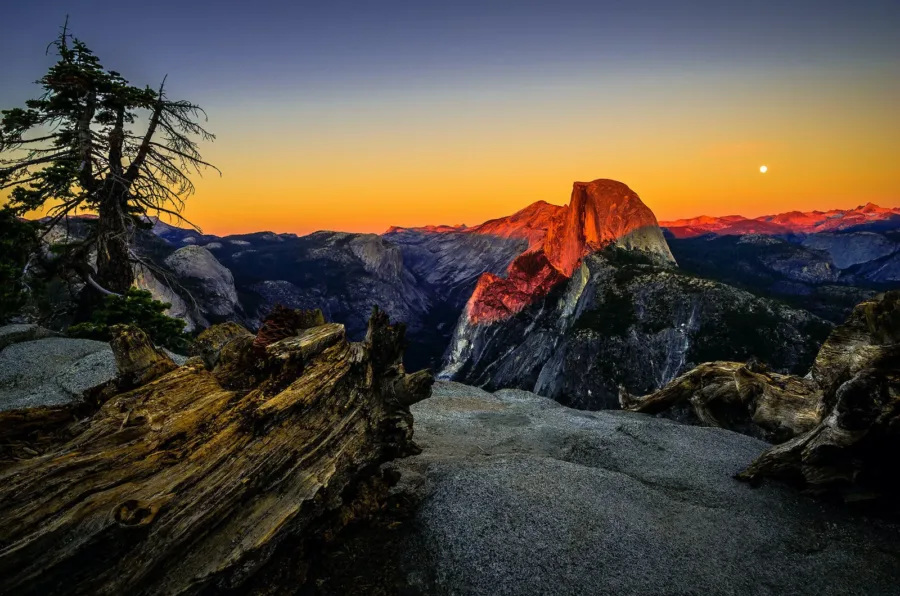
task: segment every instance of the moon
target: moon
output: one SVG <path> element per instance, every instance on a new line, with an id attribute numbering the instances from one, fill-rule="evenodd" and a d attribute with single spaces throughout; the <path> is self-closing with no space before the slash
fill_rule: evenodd
<path id="1" fill-rule="evenodd" d="M 768 168 L 766 165 L 762 165 L 759 169 L 760 173 L 764 174 L 767 172 Z"/>

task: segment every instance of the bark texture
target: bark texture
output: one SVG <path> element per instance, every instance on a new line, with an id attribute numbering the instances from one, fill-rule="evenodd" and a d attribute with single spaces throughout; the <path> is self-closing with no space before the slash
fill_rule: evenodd
<path id="1" fill-rule="evenodd" d="M 73 411 L 51 410 L 4 413 L 36 429 L 44 415 L 53 433 L 18 433 L 17 448 L 0 461 L 0 594 L 137 594 L 290 593 L 272 584 L 288 577 L 294 590 L 304 582 L 304 549 L 313 541 L 321 541 L 376 503 L 387 480 L 374 474 L 382 462 L 418 452 L 412 440 L 412 419 L 408 406 L 430 395 L 430 374 L 406 375 L 402 366 L 403 326 L 390 326 L 385 314 L 375 309 L 365 342 L 349 343 L 340 324 L 317 325 L 260 348 L 249 333 L 231 324 L 221 333 L 211 330 L 202 346 L 203 354 L 178 369 L 133 328 L 119 328 L 113 346 L 123 376 L 112 395 L 88 419 L 72 420 Z M 117 387 L 138 386 L 124 393 Z"/>
<path id="2" fill-rule="evenodd" d="M 682 375 L 654 393 L 641 397 L 632 396 L 620 388 L 620 404 L 624 409 L 652 414 L 663 414 L 686 422 L 729 429 L 775 443 L 787 440 L 816 426 L 821 420 L 823 413 L 822 392 L 813 380 L 775 373 L 755 362 L 745 363 L 719 361 L 703 364 Z"/>
<path id="3" fill-rule="evenodd" d="M 738 478 L 756 483 L 767 476 L 797 483 L 811 493 L 841 498 L 846 501 L 877 501 L 895 508 L 900 490 L 900 382 L 900 292 L 894 291 L 857 306 L 847 323 L 836 329 L 821 350 L 810 374 L 822 388 L 827 415 L 812 429 L 763 453 Z"/>
<path id="4" fill-rule="evenodd" d="M 105 191 L 110 195 L 100 202 L 98 210 L 97 243 L 97 280 L 104 289 L 123 295 L 134 283 L 134 275 L 129 247 L 133 227 L 130 216 L 126 212 L 127 201 L 126 197 L 127 191 L 112 183 L 112 188 Z"/>

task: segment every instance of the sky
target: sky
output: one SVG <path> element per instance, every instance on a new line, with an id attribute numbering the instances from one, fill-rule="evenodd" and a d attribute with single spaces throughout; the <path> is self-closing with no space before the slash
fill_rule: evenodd
<path id="1" fill-rule="evenodd" d="M 11 3 L 2 10 L 7 26 L 0 38 L 0 109 L 20 106 L 39 91 L 33 83 L 54 60 L 44 52 L 68 13 L 72 32 L 91 47 L 107 67 L 121 72 L 134 84 L 157 86 L 165 75 L 170 96 L 203 105 L 217 141 L 202 146 L 203 156 L 223 170 L 197 179 L 198 193 L 189 199 L 185 215 L 208 233 L 223 234 L 265 230 L 302 233 L 323 229 L 382 233 L 390 225 L 473 224 L 511 213 L 537 200 L 567 204 L 573 182 L 612 177 L 631 186 L 662 220 L 706 214 L 755 216 L 792 210 L 847 208 L 868 202 L 900 207 L 900 3 L 896 0 L 756 0 L 744 3 L 707 0 L 558 1 L 346 1 L 252 2 L 159 0 L 152 3 L 45 0 Z"/>

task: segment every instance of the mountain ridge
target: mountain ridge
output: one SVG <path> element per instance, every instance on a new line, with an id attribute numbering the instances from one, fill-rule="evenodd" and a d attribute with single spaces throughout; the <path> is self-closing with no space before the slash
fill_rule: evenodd
<path id="1" fill-rule="evenodd" d="M 878 222 L 894 222 L 900 227 L 900 208 L 880 207 L 872 202 L 849 209 L 842 209 L 803 211 L 796 210 L 751 218 L 740 215 L 714 216 L 701 216 L 659 222 L 660 226 L 666 229 L 668 233 L 677 238 L 689 238 L 712 233 L 718 235 L 742 235 L 754 233 L 768 235 L 793 234 L 804 234 L 840 231 Z"/>
<path id="2" fill-rule="evenodd" d="M 569 204 L 563 207 L 537 202 L 505 219 L 492 220 L 473 229 L 478 233 L 503 234 L 507 237 L 521 237 L 529 241 L 528 249 L 511 263 L 503 277 L 488 272 L 481 276 L 464 312 L 470 323 L 494 322 L 510 317 L 548 294 L 551 289 L 572 276 L 584 257 L 611 245 L 646 252 L 673 264 L 674 259 L 653 213 L 627 185 L 614 180 L 600 179 L 589 182 L 574 182 Z"/>

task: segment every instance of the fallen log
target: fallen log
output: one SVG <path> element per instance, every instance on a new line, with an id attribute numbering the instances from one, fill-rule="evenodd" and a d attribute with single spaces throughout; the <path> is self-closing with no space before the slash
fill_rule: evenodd
<path id="1" fill-rule="evenodd" d="M 764 452 L 738 478 L 756 484 L 766 477 L 778 478 L 796 484 L 811 494 L 838 498 L 848 502 L 873 501 L 895 508 L 900 491 L 900 406 L 900 292 L 894 291 L 858 305 L 846 323 L 835 330 L 823 346 L 810 374 L 822 386 L 827 413 L 814 428 Z"/>
<path id="2" fill-rule="evenodd" d="M 62 413 L 47 413 L 56 442 L 43 438 L 36 455 L 20 461 L 0 462 L 0 594 L 98 594 L 121 595 L 249 593 L 291 593 L 271 583 L 288 577 L 294 590 L 303 583 L 305 546 L 328 535 L 378 503 L 379 487 L 390 480 L 376 475 L 379 465 L 391 459 L 417 453 L 408 406 L 429 396 L 432 377 L 426 373 L 407 375 L 402 367 L 403 325 L 390 326 L 386 314 L 375 309 L 365 342 L 349 343 L 340 324 L 317 325 L 264 346 L 254 345 L 254 336 L 231 325 L 224 333 L 210 332 L 202 355 L 175 369 L 139 330 L 119 328 L 112 344 L 123 373 L 119 387 L 135 388 L 111 393 L 93 415 L 60 429 Z"/>
<path id="3" fill-rule="evenodd" d="M 775 374 L 754 363 L 713 362 L 700 365 L 652 394 L 636 398 L 620 390 L 622 408 L 650 414 L 662 414 L 710 426 L 719 426 L 779 443 L 763 453 L 736 478 L 757 484 L 767 477 L 788 481 L 812 494 L 848 500 L 894 502 L 900 494 L 900 412 L 900 291 L 891 291 L 858 305 L 845 323 L 834 329 L 820 349 L 807 377 Z"/>
<path id="4" fill-rule="evenodd" d="M 727 429 L 775 443 L 783 442 L 813 428 L 821 421 L 823 413 L 822 392 L 813 380 L 771 372 L 757 362 L 745 363 L 720 361 L 702 364 L 677 378 L 656 392 L 640 397 L 630 395 L 620 387 L 619 400 L 623 409 L 651 414 L 663 414 L 681 421 Z"/>

